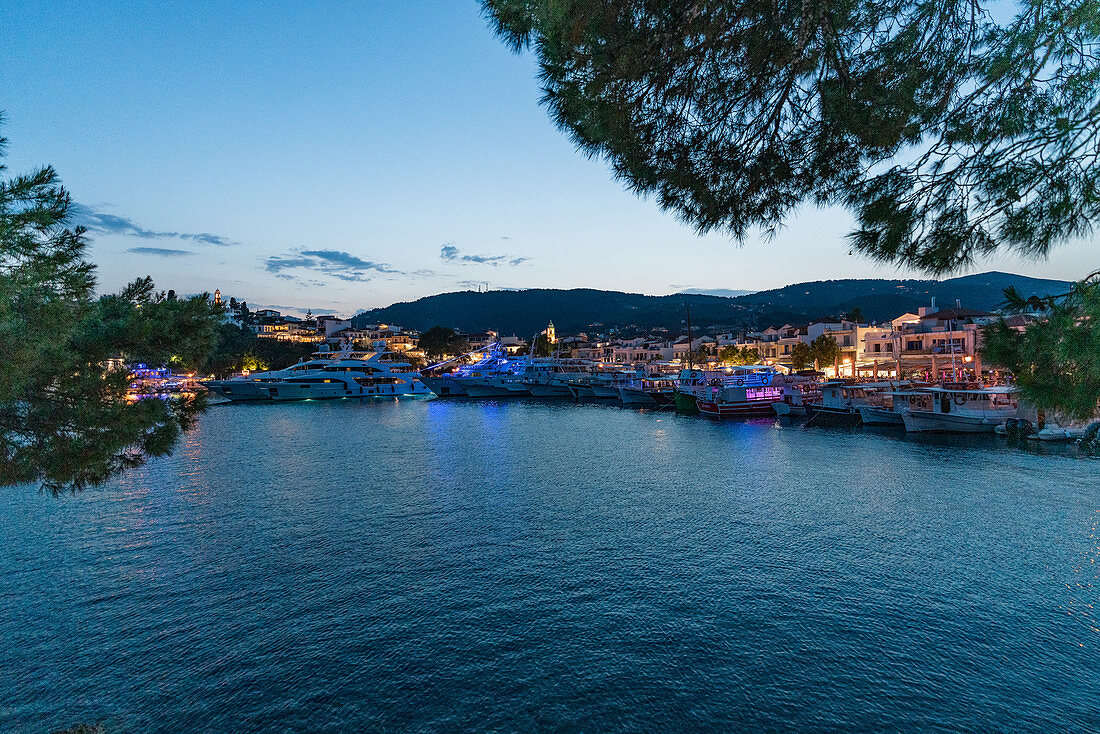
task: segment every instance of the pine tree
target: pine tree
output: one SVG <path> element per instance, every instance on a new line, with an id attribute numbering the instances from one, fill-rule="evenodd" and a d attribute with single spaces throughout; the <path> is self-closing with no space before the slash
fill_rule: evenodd
<path id="1" fill-rule="evenodd" d="M 148 457 L 168 454 L 205 405 L 201 396 L 170 401 L 127 399 L 128 369 L 116 366 L 119 359 L 187 368 L 199 366 L 212 346 L 220 315 L 203 296 L 173 300 L 155 290 L 150 278 L 137 279 L 118 294 L 94 299 L 94 267 L 83 258 L 88 239 L 82 227 L 70 227 L 74 205 L 54 170 L 48 167 L 0 183 L 0 486 L 36 481 L 49 491 L 78 490 L 143 463 Z M 0 155 L 7 142 L 0 138 Z"/>
<path id="2" fill-rule="evenodd" d="M 849 2 L 738 0 L 669 3 L 656 0 L 483 0 L 484 9 L 500 36 L 516 49 L 533 47 L 540 65 L 543 100 L 555 121 L 586 155 L 605 158 L 633 191 L 649 195 L 702 231 L 722 229 L 741 239 L 755 226 L 772 232 L 804 203 L 847 205 L 858 219 L 850 240 L 854 250 L 880 260 L 943 274 L 1001 248 L 1038 256 L 1060 241 L 1087 231 L 1100 214 L 1100 0 L 1022 0 L 1009 20 L 999 21 L 977 0 L 853 0 Z"/>
<path id="3" fill-rule="evenodd" d="M 988 363 L 1010 370 L 1014 375 L 1024 399 L 1039 409 L 1072 419 L 1085 421 L 1097 416 L 1100 399 L 1100 271 L 1077 284 L 1068 293 L 1053 297 L 1024 299 L 1013 289 L 1006 290 L 1006 307 L 1015 312 L 1038 312 L 1042 315 L 1022 330 L 1013 329 L 1004 318 L 984 330 L 983 358 Z"/>

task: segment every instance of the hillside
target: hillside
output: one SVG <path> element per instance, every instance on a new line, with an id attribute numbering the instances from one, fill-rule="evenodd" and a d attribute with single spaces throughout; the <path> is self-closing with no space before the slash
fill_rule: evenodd
<path id="1" fill-rule="evenodd" d="M 693 322 L 701 329 L 742 329 L 807 321 L 841 315 L 859 307 L 865 320 L 883 321 L 928 304 L 934 296 L 939 306 L 952 306 L 957 300 L 970 309 L 995 310 L 1003 300 L 1003 288 L 1015 285 L 1024 295 L 1046 295 L 1066 291 L 1069 283 L 998 272 L 990 272 L 943 280 L 850 279 L 802 283 L 736 297 L 690 294 L 656 296 L 589 289 L 534 289 L 517 291 L 457 292 L 436 295 L 367 311 L 353 318 L 355 324 L 386 322 L 421 330 L 439 324 L 470 332 L 493 329 L 503 334 L 532 335 L 553 320 L 560 333 L 612 328 L 645 331 L 662 328 L 679 333 L 683 328 L 685 304 L 690 305 Z"/>
<path id="2" fill-rule="evenodd" d="M 440 294 L 365 312 L 354 317 L 353 324 L 388 322 L 420 330 L 439 324 L 470 332 L 492 329 L 504 334 L 515 334 L 528 337 L 542 330 L 552 319 L 560 333 L 574 333 L 595 327 L 648 330 L 656 328 L 679 329 L 685 313 L 684 304 L 690 304 L 693 318 L 701 323 L 740 325 L 747 324 L 751 316 L 750 310 L 730 298 L 702 295 L 655 296 L 588 289 L 531 289 L 521 291 L 457 292 Z"/>

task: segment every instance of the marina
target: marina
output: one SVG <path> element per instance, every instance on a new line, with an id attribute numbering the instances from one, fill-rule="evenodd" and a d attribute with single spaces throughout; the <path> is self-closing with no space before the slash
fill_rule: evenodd
<path id="1" fill-rule="evenodd" d="M 1006 428 L 1011 420 L 1013 437 L 1050 441 L 1076 441 L 1083 437 L 1091 424 L 1094 436 L 1100 429 L 1100 421 L 1069 430 L 1059 427 L 1047 431 L 1045 416 L 1023 417 L 1016 387 L 1009 385 L 943 384 L 891 379 L 867 382 L 853 379 L 826 380 L 761 364 L 708 370 L 689 368 L 673 372 L 647 371 L 641 364 L 632 371 L 607 372 L 608 366 L 574 359 L 511 357 L 498 345 L 490 345 L 485 356 L 473 364 L 449 368 L 445 363 L 425 370 L 420 378 L 439 398 L 567 398 L 578 401 L 616 399 L 624 406 L 646 407 L 715 419 L 729 419 L 780 416 L 792 421 L 807 416 L 805 425 L 874 426 L 896 428 L 910 432 L 1011 434 Z"/>

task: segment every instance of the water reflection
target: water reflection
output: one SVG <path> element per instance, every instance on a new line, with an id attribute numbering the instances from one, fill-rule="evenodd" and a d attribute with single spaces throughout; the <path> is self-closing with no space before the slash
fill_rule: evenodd
<path id="1" fill-rule="evenodd" d="M 0 718 L 10 730 L 51 730 L 112 716 L 120 731 L 543 729 L 865 730 L 1088 730 L 1098 716 L 1097 565 L 1100 518 L 1090 463 L 1044 447 L 1017 449 L 994 437 L 913 436 L 895 431 L 810 429 L 776 420 L 721 422 L 608 406 L 516 400 L 350 402 L 218 407 L 207 414 L 174 457 L 153 462 L 110 486 L 58 501 L 12 490 L 0 497 L 6 532 L 0 535 L 0 671 Z"/>

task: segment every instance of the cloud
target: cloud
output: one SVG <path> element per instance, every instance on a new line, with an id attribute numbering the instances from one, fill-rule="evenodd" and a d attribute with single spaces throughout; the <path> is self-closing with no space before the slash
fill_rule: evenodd
<path id="1" fill-rule="evenodd" d="M 304 270 L 349 282 L 369 282 L 372 274 L 403 274 L 402 271 L 393 268 L 387 264 L 368 261 L 344 251 L 330 250 L 297 250 L 285 256 L 270 256 L 265 261 L 265 270 L 285 280 L 298 280 L 298 275 L 283 272 L 289 270 Z M 311 285 L 318 282 L 311 280 Z"/>
<path id="2" fill-rule="evenodd" d="M 463 254 L 454 244 L 448 243 L 441 246 L 440 251 L 440 259 L 449 262 L 456 262 L 462 264 L 486 264 L 494 267 L 504 264 L 512 266 L 519 265 L 531 259 L 527 257 L 520 257 L 509 255 L 495 255 Z"/>
<path id="3" fill-rule="evenodd" d="M 143 255 L 152 255 L 166 257 L 179 257 L 194 254 L 193 252 L 187 250 L 153 247 L 136 247 L 134 248 L 129 248 L 126 252 Z"/>
<path id="4" fill-rule="evenodd" d="M 296 312 L 304 314 L 308 311 L 312 311 L 313 315 L 336 315 L 342 312 L 336 310 L 316 307 L 304 307 L 287 305 L 271 304 L 253 304 L 251 308 L 254 310 L 265 308 L 269 308 L 283 312 Z"/>
<path id="5" fill-rule="evenodd" d="M 178 239 L 192 241 L 197 243 L 218 246 L 231 246 L 237 243 L 225 237 L 209 233 L 187 233 L 150 230 L 142 227 L 129 218 L 97 211 L 90 206 L 76 205 L 75 209 L 76 221 L 90 231 L 102 234 L 111 234 L 135 237 L 145 239 Z"/>

